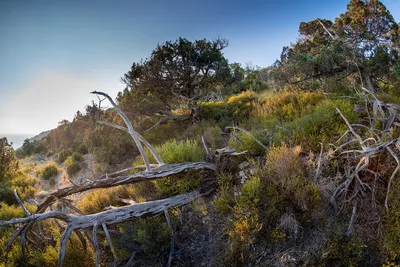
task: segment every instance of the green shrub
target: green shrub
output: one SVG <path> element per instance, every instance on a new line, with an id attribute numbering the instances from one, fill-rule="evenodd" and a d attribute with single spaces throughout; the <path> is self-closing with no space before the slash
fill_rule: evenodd
<path id="1" fill-rule="evenodd" d="M 250 114 L 253 109 L 255 100 L 256 100 L 256 95 L 254 92 L 250 91 L 246 91 L 236 95 L 232 96 L 228 99 L 227 103 L 229 108 L 230 113 L 231 113 L 234 120 L 240 120 L 244 119 L 249 118 Z"/>
<path id="2" fill-rule="evenodd" d="M 53 150 L 49 150 L 46 154 L 46 156 L 47 158 L 52 156 L 54 153 L 54 151 Z"/>
<path id="3" fill-rule="evenodd" d="M 22 209 L 22 207 L 13 205 L 9 205 L 0 202 L 0 220 L 10 220 L 14 218 L 26 217 Z M 37 207 L 35 205 L 28 203 L 24 203 L 24 204 L 28 211 L 32 212 L 36 211 Z"/>
<path id="4" fill-rule="evenodd" d="M 23 171 L 18 171 L 15 177 L 13 178 L 11 183 L 13 188 L 17 189 L 19 197 L 23 200 L 29 197 L 33 197 L 36 191 L 36 190 L 35 186 L 38 181 L 38 179 L 28 174 L 21 172 Z"/>
<path id="5" fill-rule="evenodd" d="M 48 180 L 53 177 L 57 175 L 59 172 L 60 171 L 55 161 L 44 166 L 40 171 L 39 176 L 46 180 Z"/>
<path id="6" fill-rule="evenodd" d="M 325 100 L 316 105 L 316 106 L 311 113 L 298 118 L 292 121 L 283 124 L 281 128 L 277 130 L 274 136 L 274 143 L 279 146 L 282 142 L 289 141 L 295 144 L 303 144 L 306 148 L 310 148 L 316 150 L 320 147 L 320 142 L 327 144 L 333 141 L 331 140 L 341 135 L 348 129 L 344 121 L 336 110 L 337 107 L 352 124 L 357 118 L 357 114 L 353 113 L 354 107 L 351 103 L 340 100 Z"/>
<path id="7" fill-rule="evenodd" d="M 120 199 L 128 199 L 132 198 L 135 194 L 135 188 L 128 186 L 117 186 L 119 187 L 111 188 L 94 190 L 87 193 L 84 196 L 80 201 L 77 207 L 85 213 L 90 214 L 96 213 L 102 211 L 109 206 L 119 206 L 121 203 Z"/>
<path id="8" fill-rule="evenodd" d="M 200 115 L 202 119 L 209 120 L 213 120 L 217 122 L 219 122 L 230 121 L 232 118 L 232 114 L 228 107 L 228 106 L 225 102 L 221 101 L 217 102 L 201 102 L 199 103 L 200 109 Z"/>
<path id="9" fill-rule="evenodd" d="M 87 249 L 85 249 L 80 241 L 76 236 L 77 235 L 72 234 L 69 241 L 67 244 L 66 254 L 64 260 L 63 266 L 67 266 L 71 267 L 76 266 L 88 267 L 94 265 L 95 253 L 91 246 L 87 246 Z M 54 226 L 49 225 L 49 234 L 53 237 L 57 244 L 54 247 L 49 245 L 41 249 L 30 250 L 31 262 L 33 264 L 36 266 L 57 266 L 59 255 L 59 251 L 60 241 L 62 234 L 58 228 Z"/>
<path id="10" fill-rule="evenodd" d="M 164 144 L 155 146 L 155 149 L 159 154 L 162 160 L 166 163 L 174 163 L 191 162 L 195 162 L 202 161 L 205 155 L 204 149 L 200 146 L 198 142 L 190 140 L 179 141 L 175 139 L 172 139 L 165 142 Z M 134 162 L 134 166 L 140 165 L 144 164 L 142 157 L 138 156 Z M 146 149 L 146 154 L 149 158 L 152 163 L 157 163 L 148 149 Z"/>
<path id="11" fill-rule="evenodd" d="M 184 141 L 179 141 L 172 139 L 161 145 L 156 146 L 155 149 L 159 154 L 162 160 L 166 163 L 171 163 L 194 162 L 203 161 L 206 152 L 200 146 L 197 141 L 188 140 Z M 154 181 L 153 182 L 158 195 L 163 196 L 167 196 L 185 192 L 196 188 L 202 179 L 201 175 L 197 173 L 187 173 Z M 144 164 L 142 157 L 137 157 L 133 164 L 135 166 Z M 156 163 L 150 152 L 146 149 L 146 153 L 153 163 Z"/>
<path id="12" fill-rule="evenodd" d="M 83 160 L 83 159 L 82 155 L 78 152 L 74 152 L 72 155 L 73 158 L 77 161 L 78 161 L 78 162 Z"/>
<path id="13" fill-rule="evenodd" d="M 285 145 L 278 147 L 271 147 L 266 157 L 267 162 L 266 165 L 268 180 L 271 181 L 280 187 L 282 192 L 284 192 L 286 197 L 299 209 L 302 211 L 314 211 L 318 206 L 322 199 L 317 185 L 303 178 L 305 175 L 305 171 L 300 162 L 301 147 L 290 148 Z"/>
<path id="14" fill-rule="evenodd" d="M 68 175 L 72 176 L 76 174 L 81 168 L 81 166 L 79 162 L 72 156 L 69 156 L 65 161 L 65 165 L 64 165 L 67 171 Z"/>
<path id="15" fill-rule="evenodd" d="M 137 219 L 135 226 L 137 230 L 136 234 L 134 236 L 134 240 L 140 244 L 142 249 L 148 256 L 155 257 L 160 251 L 169 249 L 170 243 L 170 230 L 165 220 L 162 221 L 160 217 L 158 217 L 151 219 L 143 219 L 141 218 Z"/>
<path id="16" fill-rule="evenodd" d="M 204 120 L 199 123 L 190 125 L 183 133 L 182 136 L 189 138 L 193 140 L 197 140 L 201 144 L 201 136 L 203 136 L 207 145 L 214 151 L 216 149 L 221 148 L 226 146 L 226 139 L 223 135 L 223 132 L 220 126 L 219 126 L 213 121 L 206 121 Z"/>
<path id="17" fill-rule="evenodd" d="M 60 163 L 63 163 L 72 153 L 73 152 L 69 149 L 64 149 L 62 150 L 58 153 L 57 161 Z"/>
<path id="18" fill-rule="evenodd" d="M 389 199 L 389 210 L 387 214 L 385 214 L 384 233 L 383 247 L 389 254 L 392 258 L 396 258 L 396 257 L 400 258 L 400 181 L 398 178 L 393 184 L 390 192 Z"/>
<path id="19" fill-rule="evenodd" d="M 279 118 L 279 121 L 288 121 L 303 115 L 309 111 L 311 107 L 315 106 L 325 98 L 321 92 L 309 92 L 305 91 L 297 92 L 293 93 L 293 92 L 284 91 L 284 92 L 277 93 L 264 98 L 265 99 L 260 100 L 260 104 L 256 106 L 254 110 L 253 115 L 261 117 L 275 116 Z"/>
<path id="20" fill-rule="evenodd" d="M 17 203 L 17 202 L 14 196 L 11 183 L 10 181 L 0 181 L 0 200 L 4 202 L 11 205 L 12 204 Z"/>
<path id="21" fill-rule="evenodd" d="M 83 155 L 84 155 L 88 154 L 88 150 L 87 146 L 83 143 L 82 143 L 77 147 L 76 151 L 82 154 Z"/>
<path id="22" fill-rule="evenodd" d="M 329 240 L 323 248 L 322 250 L 322 254 L 320 258 L 321 261 L 328 266 L 360 266 L 361 261 L 364 255 L 366 246 L 360 239 L 355 236 L 348 237 L 344 234 L 344 230 L 340 228 L 333 230 Z"/>
<path id="23" fill-rule="evenodd" d="M 263 144 L 266 145 L 268 144 L 268 136 L 265 130 L 259 130 L 257 131 L 252 131 L 251 133 L 253 136 L 252 138 L 249 134 L 241 132 L 240 134 L 234 133 L 234 136 L 230 138 L 228 142 L 228 146 L 229 146 L 236 149 L 235 150 L 239 152 L 246 151 L 248 152 L 247 155 L 255 156 L 256 155 L 262 155 L 265 151 L 265 149 L 253 138 L 254 137 Z"/>

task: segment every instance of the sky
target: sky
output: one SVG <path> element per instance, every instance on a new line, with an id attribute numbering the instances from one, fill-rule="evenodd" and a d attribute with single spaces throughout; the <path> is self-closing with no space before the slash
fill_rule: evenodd
<path id="1" fill-rule="evenodd" d="M 19 134 L 34 135 L 57 126 L 58 122 L 64 119 L 71 120 L 78 109 L 82 110 L 96 98 L 88 93 L 94 90 L 103 91 L 115 97 L 124 87 L 119 78 L 130 69 L 132 63 L 148 57 L 157 44 L 183 37 L 190 40 L 224 38 L 229 41 L 229 46 L 223 51 L 229 62 L 249 63 L 263 67 L 270 65 L 279 57 L 282 47 L 296 41 L 300 22 L 313 20 L 318 17 L 332 20 L 345 11 L 348 0 L 323 1 L 317 0 L 264 0 L 260 1 L 212 0 L 195 1 L 185 0 L 136 0 L 122 1 L 88 0 L 84 1 L 72 0 L 67 1 L 55 0 L 48 1 L 40 0 L 0 0 L 0 134 Z M 400 21 L 400 0 L 384 0 L 382 1 L 391 12 L 396 21 Z"/>

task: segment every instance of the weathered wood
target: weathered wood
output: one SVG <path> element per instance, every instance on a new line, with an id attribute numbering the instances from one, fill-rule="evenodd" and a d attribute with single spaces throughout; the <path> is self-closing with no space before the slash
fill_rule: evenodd
<path id="1" fill-rule="evenodd" d="M 76 186 L 72 186 L 61 189 L 49 195 L 40 205 L 36 213 L 41 213 L 45 211 L 52 203 L 58 199 L 77 193 L 79 193 L 94 189 L 114 187 L 119 185 L 130 184 L 138 183 L 144 181 L 149 181 L 174 175 L 184 172 L 195 170 L 199 170 L 206 169 L 216 171 L 216 167 L 215 164 L 203 162 L 187 162 L 189 163 L 167 164 L 154 168 L 150 171 L 145 171 L 135 174 L 128 176 L 120 176 L 112 178 L 105 179 L 93 181 L 89 181 L 83 184 Z"/>
<path id="2" fill-rule="evenodd" d="M 132 125 L 128 118 L 116 104 L 110 96 L 102 92 L 100 92 L 94 91 L 90 93 L 94 94 L 101 95 L 107 98 L 126 124 L 128 128 L 128 130 L 138 149 L 143 159 L 146 166 L 146 170 L 151 170 L 149 160 L 140 141 L 139 137 L 137 132 L 135 131 L 134 130 Z"/>
<path id="3" fill-rule="evenodd" d="M 0 220 L 0 227 L 41 221 L 52 218 L 61 220 L 67 223 L 67 227 L 60 241 L 60 250 L 58 266 L 62 266 L 66 251 L 66 245 L 72 231 L 93 227 L 93 242 L 95 246 L 95 250 L 98 251 L 97 229 L 98 225 L 109 225 L 116 224 L 128 221 L 138 217 L 152 217 L 160 214 L 166 211 L 170 208 L 177 207 L 187 204 L 194 200 L 211 193 L 214 189 L 211 189 L 202 193 L 195 191 L 188 193 L 179 195 L 165 199 L 141 203 L 134 204 L 110 210 L 88 215 L 77 216 L 57 211 L 52 211 L 44 213 L 33 214 L 24 218 L 14 218 L 8 221 Z M 18 235 L 22 236 L 28 228 L 26 228 L 19 234 L 15 234 L 16 236 L 13 240 L 13 242 Z M 96 265 L 99 265 L 99 254 L 96 252 Z M 25 251 L 25 242 L 20 243 Z"/>

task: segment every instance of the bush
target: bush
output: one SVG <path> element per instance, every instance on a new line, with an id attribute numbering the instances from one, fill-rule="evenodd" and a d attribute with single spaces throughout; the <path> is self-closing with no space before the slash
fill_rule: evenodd
<path id="1" fill-rule="evenodd" d="M 284 123 L 282 128 L 278 129 L 274 136 L 274 143 L 279 146 L 282 142 L 289 141 L 295 144 L 302 144 L 308 148 L 316 150 L 320 147 L 320 142 L 322 142 L 326 145 L 331 142 L 333 138 L 338 137 L 344 133 L 347 129 L 347 127 L 344 121 L 335 109 L 338 108 L 348 120 L 351 124 L 357 119 L 357 115 L 353 111 L 354 107 L 351 103 L 339 100 L 325 100 L 316 105 L 316 106 L 311 113 L 298 118 L 290 122 Z"/>
<path id="2" fill-rule="evenodd" d="M 228 99 L 227 103 L 230 111 L 234 120 L 239 120 L 247 118 L 249 118 L 250 114 L 253 109 L 254 105 L 254 101 L 256 100 L 256 95 L 254 92 L 250 91 L 246 91 L 236 95 L 232 96 Z"/>
<path id="3" fill-rule="evenodd" d="M 17 203 L 17 201 L 14 196 L 13 191 L 11 187 L 11 182 L 9 181 L 1 181 L 0 184 L 0 200 L 10 205 L 16 203 Z"/>
<path id="4" fill-rule="evenodd" d="M 265 152 L 265 149 L 252 137 L 246 133 L 240 132 L 242 133 L 237 134 L 229 139 L 228 144 L 229 147 L 235 148 L 235 150 L 239 152 L 245 151 L 249 152 L 247 154 L 252 156 L 261 155 Z M 268 137 L 267 133 L 263 130 L 259 130 L 257 131 L 252 131 L 251 134 L 259 141 L 264 145 L 268 144 Z"/>
<path id="5" fill-rule="evenodd" d="M 57 159 L 58 163 L 63 163 L 72 153 L 73 152 L 69 149 L 65 149 L 61 150 L 58 154 L 58 155 Z"/>
<path id="6" fill-rule="evenodd" d="M 22 171 L 18 171 L 16 175 L 12 180 L 12 187 L 16 189 L 17 189 L 19 197 L 23 200 L 29 197 L 33 197 L 36 191 L 36 190 L 35 186 L 38 181 L 38 179 L 28 174 L 23 173 Z"/>
<path id="7" fill-rule="evenodd" d="M 355 236 L 348 237 L 344 235 L 345 230 L 338 228 L 334 229 L 326 245 L 323 247 L 322 252 L 320 259 L 325 264 L 328 266 L 360 266 L 361 261 L 364 255 L 366 246 L 360 239 Z"/>
<path id="8" fill-rule="evenodd" d="M 0 202 L 0 220 L 4 220 L 6 221 L 10 220 L 14 218 L 18 218 L 25 217 L 25 214 L 20 206 L 8 205 Z M 24 203 L 24 204 L 28 211 L 30 211 L 31 213 L 35 212 L 37 207 L 35 205 L 28 203 Z"/>
<path id="9" fill-rule="evenodd" d="M 135 188 L 128 186 L 117 186 L 119 187 L 104 189 L 100 189 L 96 190 L 86 193 L 79 203 L 78 208 L 87 214 L 91 214 L 103 211 L 105 207 L 112 206 L 118 206 L 123 203 L 121 203 L 121 199 L 129 199 L 135 196 Z"/>
<path id="10" fill-rule="evenodd" d="M 167 141 L 161 145 L 155 146 L 155 150 L 158 152 L 162 160 L 166 163 L 174 163 L 191 162 L 195 162 L 202 161 L 205 155 L 204 151 L 197 141 L 188 140 L 182 141 L 177 141 L 176 139 L 172 139 Z M 143 160 L 140 155 L 134 162 L 134 166 L 140 165 L 144 164 Z M 146 153 L 149 158 L 151 162 L 156 163 L 156 162 L 149 150 L 146 149 Z"/>
<path id="11" fill-rule="evenodd" d="M 134 227 L 138 230 L 134 236 L 134 240 L 140 244 L 142 249 L 148 256 L 155 257 L 160 250 L 167 250 L 170 245 L 170 230 L 165 220 L 162 222 L 160 217 L 150 219 L 146 219 L 138 218 Z"/>
<path id="12" fill-rule="evenodd" d="M 77 147 L 76 151 L 82 154 L 83 155 L 84 155 L 88 154 L 88 150 L 87 146 L 83 143 L 82 143 Z"/>
<path id="13" fill-rule="evenodd" d="M 78 162 L 83 160 L 83 159 L 82 155 L 78 152 L 74 152 L 72 155 L 73 158 L 77 161 L 78 161 Z"/>
<path id="14" fill-rule="evenodd" d="M 94 265 L 95 253 L 91 246 L 87 246 L 87 249 L 84 249 L 83 245 L 76 236 L 72 234 L 70 238 L 69 242 L 67 242 L 67 250 L 64 261 L 63 266 L 77 266 L 88 267 Z M 31 259 L 31 263 L 37 266 L 57 266 L 59 255 L 59 251 L 60 241 L 62 234 L 58 228 L 49 224 L 48 226 L 50 234 L 56 242 L 55 246 L 48 245 L 42 249 L 37 249 L 30 252 Z"/>
<path id="15" fill-rule="evenodd" d="M 59 168 L 58 168 L 56 163 L 52 162 L 44 166 L 40 171 L 39 176 L 46 180 L 48 180 L 53 177 L 57 175 L 59 172 Z"/>
<path id="16" fill-rule="evenodd" d="M 286 196 L 296 207 L 302 211 L 313 211 L 319 204 L 322 199 L 320 195 L 318 186 L 310 181 L 304 180 L 305 172 L 304 167 L 301 166 L 300 161 L 300 157 L 301 147 L 289 148 L 285 145 L 278 147 L 271 147 L 267 155 L 266 160 L 267 160 L 266 167 L 268 174 L 268 180 L 279 186 Z"/>
<path id="17" fill-rule="evenodd" d="M 383 247 L 389 254 L 392 258 L 396 258 L 396 257 L 400 258 L 400 181 L 398 178 L 393 184 L 390 192 L 389 199 L 389 210 L 385 217 Z"/>
<path id="18" fill-rule="evenodd" d="M 188 140 L 184 141 L 179 141 L 172 139 L 161 145 L 156 146 L 155 149 L 159 154 L 162 160 L 166 163 L 171 163 L 194 162 L 202 161 L 205 155 L 204 149 L 199 145 L 197 141 Z M 157 180 L 152 182 L 154 185 L 159 196 L 168 196 L 185 192 L 196 188 L 202 179 L 202 175 L 195 173 L 187 173 Z M 144 164 L 143 160 L 139 155 L 132 165 L 136 166 Z M 150 152 L 146 148 L 146 153 L 151 161 L 151 162 L 156 163 Z"/>
<path id="19" fill-rule="evenodd" d="M 49 150 L 46 154 L 46 156 L 47 158 L 52 156 L 54 153 L 54 151 L 53 150 Z"/>
<path id="20" fill-rule="evenodd" d="M 211 121 L 206 121 L 204 120 L 199 123 L 191 125 L 183 132 L 182 136 L 187 137 L 193 140 L 197 140 L 200 144 L 201 140 L 201 136 L 203 136 L 207 145 L 213 150 L 220 148 L 225 147 L 227 139 L 223 135 L 223 131 L 215 122 Z"/>
<path id="21" fill-rule="evenodd" d="M 65 161 L 65 167 L 67 171 L 68 175 L 72 176 L 76 174 L 81 168 L 80 164 L 73 156 L 69 156 Z"/>
<path id="22" fill-rule="evenodd" d="M 201 102 L 199 103 L 200 109 L 200 115 L 202 119 L 209 120 L 213 120 L 217 122 L 226 122 L 231 120 L 232 118 L 232 114 L 229 109 L 227 104 L 222 101 L 218 101 L 220 102 Z"/>

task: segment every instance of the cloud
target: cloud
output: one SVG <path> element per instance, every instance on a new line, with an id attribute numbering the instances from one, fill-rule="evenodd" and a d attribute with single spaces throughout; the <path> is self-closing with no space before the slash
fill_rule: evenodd
<path id="1" fill-rule="evenodd" d="M 121 89 L 121 85 L 117 79 L 113 79 L 105 80 L 104 78 L 100 81 L 81 74 L 56 71 L 46 71 L 40 73 L 31 81 L 19 86 L 20 89 L 13 93 L 9 94 L 8 99 L 3 99 L 0 108 L 0 133 L 36 133 L 56 127 L 58 122 L 64 119 L 71 120 L 78 109 L 83 110 L 85 106 L 91 103 L 91 100 L 96 100 L 97 98 L 89 93 L 94 90 L 101 90 L 107 92 L 114 98 L 117 92 Z M 111 92 L 110 88 L 114 89 Z"/>

